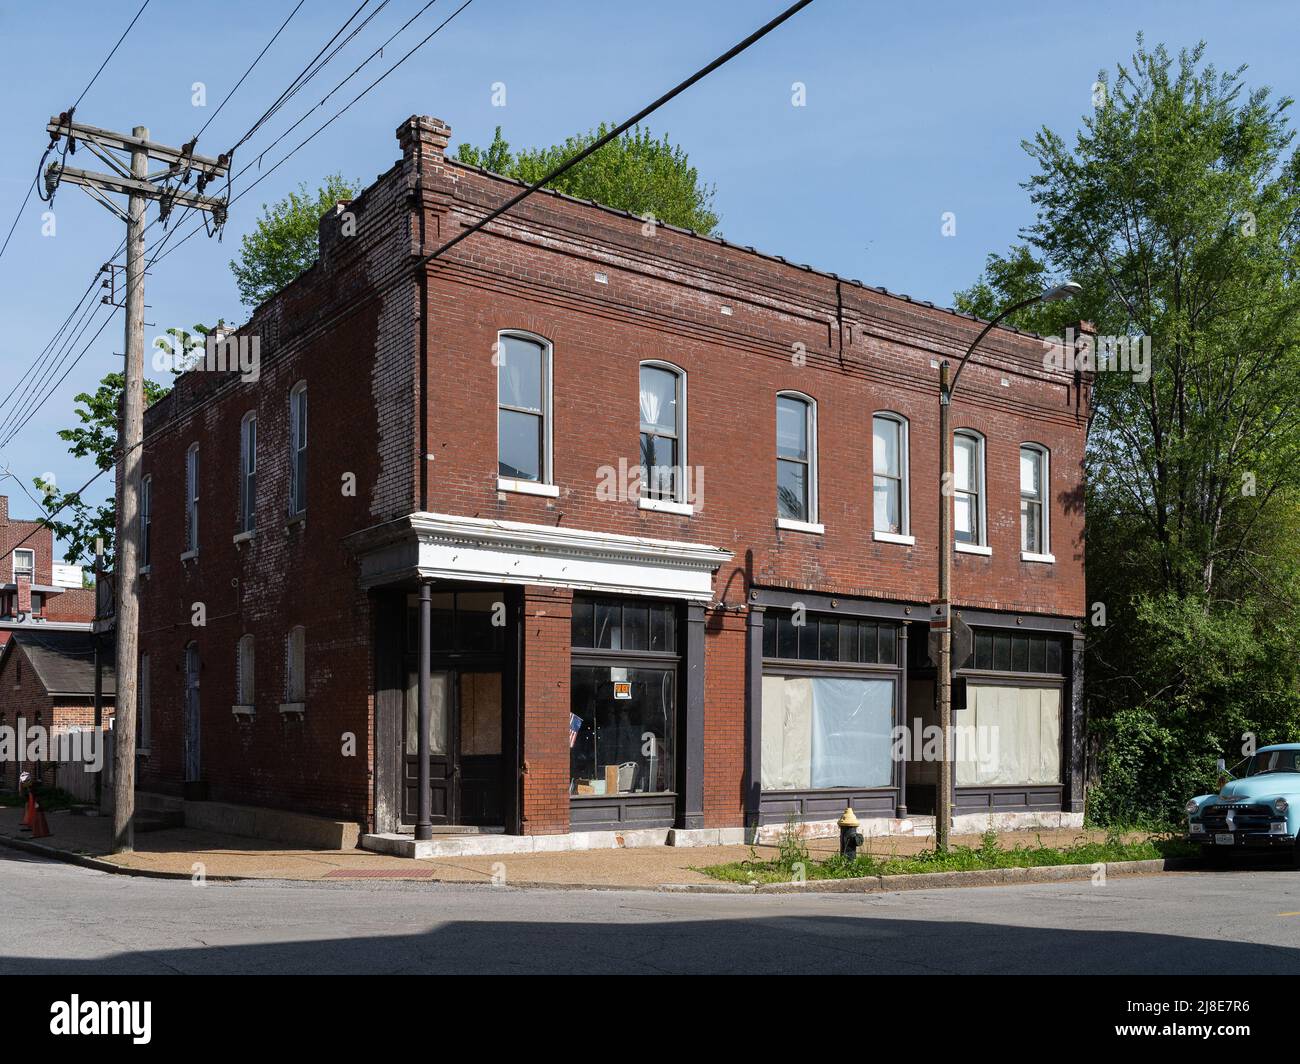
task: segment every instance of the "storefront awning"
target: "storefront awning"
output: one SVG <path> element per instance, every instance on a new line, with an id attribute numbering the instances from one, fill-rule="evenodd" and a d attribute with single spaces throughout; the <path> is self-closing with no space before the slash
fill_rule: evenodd
<path id="1" fill-rule="evenodd" d="M 713 574 L 734 556 L 731 552 L 703 544 L 437 513 L 418 513 L 353 535 L 345 541 L 360 561 L 362 587 L 370 588 L 422 578 L 509 584 L 537 584 L 595 591 L 708 601 L 713 597 Z"/>

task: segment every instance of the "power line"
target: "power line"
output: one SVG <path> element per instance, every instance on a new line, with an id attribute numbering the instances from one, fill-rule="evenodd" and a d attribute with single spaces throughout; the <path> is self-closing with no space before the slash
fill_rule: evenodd
<path id="1" fill-rule="evenodd" d="M 137 12 L 84 88 L 68 112 L 69 116 L 81 102 L 94 84 L 148 5 L 151 0 L 145 0 Z M 22 201 L 3 243 L 0 247 L 0 258 L 4 255 L 33 191 L 37 188 L 40 178 L 40 171 L 38 166 L 38 172 Z"/>
<path id="2" fill-rule="evenodd" d="M 91 88 L 145 10 L 151 0 L 144 0 L 139 9 L 83 90 L 69 111 L 79 105 Z"/>
<path id="3" fill-rule="evenodd" d="M 267 178 L 294 155 L 345 113 L 360 100 L 409 59 L 473 2 L 473 0 L 465 0 L 462 4 L 401 58 L 337 112 L 333 115 L 251 183 L 230 199 L 229 204 L 236 202 Z M 152 261 L 160 261 L 178 249 L 201 230 L 203 226 L 196 226 L 178 243 Z M 302 118 L 298 122 L 264 150 L 263 154 L 272 147 L 290 131 L 302 122 Z M 431 6 L 437 0 L 430 0 L 421 11 L 404 25 L 402 29 Z M 354 71 L 324 98 L 327 99 L 358 71 Z M 250 163 L 235 175 L 234 180 L 248 171 L 254 164 Z M 317 104 L 302 117 L 305 118 L 321 104 Z M 372 54 L 371 58 L 382 50 L 382 45 L 381 49 Z M 805 3 L 812 0 L 804 0 Z"/>
<path id="4" fill-rule="evenodd" d="M 194 138 L 195 142 L 202 135 L 261 60 L 302 6 L 305 0 L 298 0 L 297 4 L 233 87 L 208 118 Z"/>
<path id="5" fill-rule="evenodd" d="M 812 2 L 812 0 L 799 0 L 775 18 L 600 138 L 583 150 L 551 171 L 478 221 L 444 243 L 417 263 L 416 268 L 425 265 L 508 211 L 528 197 L 587 158 L 699 81 L 743 52 Z"/>

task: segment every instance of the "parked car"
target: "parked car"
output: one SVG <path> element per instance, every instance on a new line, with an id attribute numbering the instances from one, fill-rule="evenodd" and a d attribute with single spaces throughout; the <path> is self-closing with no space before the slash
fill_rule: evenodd
<path id="1" fill-rule="evenodd" d="M 1216 794 L 1198 796 L 1187 803 L 1188 841 L 1202 845 L 1203 853 L 1216 864 L 1228 864 L 1235 853 L 1245 850 L 1278 849 L 1286 851 L 1294 867 L 1300 868 L 1300 765 L 1300 742 L 1263 747 L 1247 760 L 1245 774 L 1239 778 L 1226 780 Z"/>

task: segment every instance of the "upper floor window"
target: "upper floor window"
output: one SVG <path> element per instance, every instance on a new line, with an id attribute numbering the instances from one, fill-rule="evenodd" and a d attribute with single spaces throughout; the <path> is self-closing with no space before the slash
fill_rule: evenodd
<path id="1" fill-rule="evenodd" d="M 13 553 L 13 559 L 12 564 L 15 583 L 19 577 L 25 577 L 29 579 L 34 579 L 35 567 L 35 551 L 30 549 L 16 549 Z"/>
<path id="2" fill-rule="evenodd" d="M 1049 477 L 1048 453 L 1045 448 L 1035 444 L 1027 444 L 1020 447 L 1020 491 L 1021 551 L 1028 554 L 1046 555 L 1048 551 L 1048 512 L 1046 504 L 1046 494 Z"/>
<path id="3" fill-rule="evenodd" d="M 874 531 L 903 537 L 909 532 L 908 450 L 907 421 L 898 415 L 884 413 L 873 416 L 873 477 Z"/>
<path id="4" fill-rule="evenodd" d="M 777 396 L 777 497 L 779 518 L 807 523 L 816 522 L 816 406 L 810 398 L 794 393 L 782 393 Z"/>
<path id="5" fill-rule="evenodd" d="M 185 527 L 187 552 L 194 552 L 198 551 L 199 490 L 199 443 L 194 443 L 189 447 L 186 457 L 186 518 Z"/>
<path id="6" fill-rule="evenodd" d="M 256 413 L 249 412 L 241 422 L 240 492 L 240 519 L 239 528 L 241 532 L 250 532 L 256 529 L 256 515 L 255 510 L 257 461 L 256 456 L 257 420 Z"/>
<path id="7" fill-rule="evenodd" d="M 953 502 L 955 539 L 958 545 L 986 546 L 984 438 L 973 431 L 963 430 L 955 433 L 954 446 Z"/>
<path id="8" fill-rule="evenodd" d="M 139 520 L 139 558 L 138 563 L 141 570 L 150 568 L 151 549 L 152 475 L 143 477 L 141 484 Z"/>
<path id="9" fill-rule="evenodd" d="M 250 633 L 245 633 L 237 643 L 236 678 L 237 704 L 242 707 L 250 707 L 254 705 L 255 697 L 255 637 Z"/>
<path id="10" fill-rule="evenodd" d="M 678 502 L 685 502 L 682 468 L 685 463 L 685 374 L 677 368 L 658 363 L 642 363 L 640 367 L 640 458 L 642 470 L 642 497 Z"/>
<path id="11" fill-rule="evenodd" d="M 305 703 L 306 682 L 305 671 L 305 627 L 297 626 L 289 631 L 286 641 L 286 678 L 285 682 L 286 702 L 293 704 Z"/>
<path id="12" fill-rule="evenodd" d="M 551 482 L 550 454 L 551 372 L 551 348 L 548 342 L 522 334 L 501 333 L 498 338 L 498 473 L 499 477 L 547 484 Z"/>
<path id="13" fill-rule="evenodd" d="M 300 382 L 292 390 L 290 396 L 290 486 L 289 511 L 290 517 L 306 511 L 306 488 L 307 422 L 307 392 L 305 382 Z"/>

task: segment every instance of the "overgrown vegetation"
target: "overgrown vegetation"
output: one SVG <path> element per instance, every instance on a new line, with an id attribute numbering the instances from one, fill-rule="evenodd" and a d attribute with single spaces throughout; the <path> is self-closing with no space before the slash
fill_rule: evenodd
<path id="1" fill-rule="evenodd" d="M 701 233 L 715 234 L 720 220 L 713 209 L 714 187 L 703 183 L 682 147 L 638 127 L 622 135 L 546 187 L 560 192 Z M 591 131 L 570 137 L 562 144 L 513 152 L 497 126 L 492 143 L 486 149 L 462 143 L 455 154 L 459 161 L 531 184 L 605 135 L 611 127 L 603 124 Z"/>
<path id="2" fill-rule="evenodd" d="M 982 316 L 1066 277 L 1084 285 L 1076 301 L 1031 307 L 1012 323 L 1055 338 L 1074 320 L 1092 321 L 1100 337 L 1151 338 L 1150 380 L 1119 372 L 1097 372 L 1085 462 L 1089 631 L 1085 686 L 1096 756 L 1088 813 L 1099 823 L 1180 821 L 1186 798 L 1213 788 L 1217 756 L 1236 763 L 1251 735 L 1257 744 L 1300 739 L 1300 657 L 1293 652 L 1300 625 L 1300 562 L 1293 546 L 1300 531 L 1300 161 L 1288 119 L 1292 101 L 1246 85 L 1243 68 L 1223 74 L 1204 61 L 1204 44 L 1173 57 L 1162 47 L 1147 49 L 1140 37 L 1132 60 L 1100 75 L 1095 109 L 1071 139 L 1044 128 L 1025 147 L 1036 168 L 1025 185 L 1037 216 L 1020 245 L 989 259 L 983 277 L 956 298 L 960 307 Z M 1068 509 L 1085 500 L 1060 499 Z"/>
<path id="3" fill-rule="evenodd" d="M 1124 834 L 1114 830 L 1100 843 L 1081 836 L 1078 841 L 1067 847 L 1050 847 L 1042 845 L 1003 848 L 995 831 L 985 832 L 978 847 L 954 846 L 946 854 L 927 849 L 911 856 L 886 856 L 861 853 L 852 862 L 836 853 L 820 860 L 812 860 L 803 844 L 791 845 L 783 835 L 776 858 L 763 860 L 753 849 L 749 860 L 694 869 L 721 880 L 747 884 L 785 883 L 801 878 L 819 880 L 925 873 L 1133 861 L 1199 855 L 1198 848 L 1173 837 L 1153 837 L 1126 841 Z"/>

